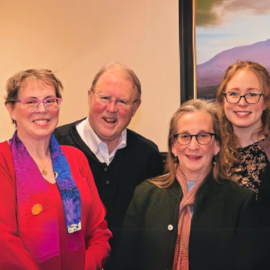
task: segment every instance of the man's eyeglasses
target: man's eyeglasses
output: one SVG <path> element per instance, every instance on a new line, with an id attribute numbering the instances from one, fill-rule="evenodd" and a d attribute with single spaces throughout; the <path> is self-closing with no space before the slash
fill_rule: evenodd
<path id="1" fill-rule="evenodd" d="M 240 95 L 240 93 L 236 91 L 232 91 L 228 90 L 230 91 L 223 93 L 227 102 L 232 104 L 236 104 L 240 102 L 241 98 L 244 98 L 247 103 L 250 104 L 254 104 L 258 103 L 261 97 L 262 95 L 263 97 L 263 93 L 259 91 L 253 91 L 249 92 L 244 95 Z"/>
<path id="2" fill-rule="evenodd" d="M 33 98 L 29 98 L 18 100 L 14 100 L 8 101 L 8 103 L 17 102 L 18 102 L 22 103 L 24 108 L 28 111 L 31 112 L 35 112 L 38 110 L 38 106 L 42 103 L 43 103 L 45 108 L 48 112 L 52 112 L 58 110 L 61 104 L 62 100 L 62 98 L 52 97 L 48 97 L 44 99 Z"/>
<path id="3" fill-rule="evenodd" d="M 202 132 L 200 133 L 195 135 L 191 135 L 186 133 L 179 133 L 174 135 L 174 139 L 176 139 L 178 143 L 179 144 L 184 146 L 189 144 L 191 141 L 193 136 L 194 137 L 195 137 L 197 141 L 200 145 L 206 145 L 210 143 L 212 138 L 212 136 L 218 136 L 214 133 L 206 132 Z"/>
<path id="4" fill-rule="evenodd" d="M 115 102 L 115 104 L 116 108 L 121 109 L 127 109 L 131 106 L 136 102 L 140 99 L 137 99 L 132 102 L 129 102 L 125 100 L 121 99 L 112 99 L 112 97 L 104 95 L 100 95 L 96 94 L 92 91 L 94 95 L 95 96 L 98 103 L 105 106 L 109 105 L 111 102 Z"/>

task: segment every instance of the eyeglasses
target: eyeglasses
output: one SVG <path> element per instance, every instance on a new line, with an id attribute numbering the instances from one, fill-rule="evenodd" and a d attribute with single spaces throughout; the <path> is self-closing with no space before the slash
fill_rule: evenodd
<path id="1" fill-rule="evenodd" d="M 94 95 L 95 96 L 98 103 L 105 106 L 109 105 L 113 100 L 115 103 L 116 108 L 121 109 L 127 110 L 125 109 L 127 109 L 134 104 L 134 103 L 138 101 L 139 99 L 134 100 L 133 102 L 129 102 L 121 99 L 112 99 L 112 97 L 104 95 L 100 95 L 96 94 L 92 91 Z"/>
<path id="2" fill-rule="evenodd" d="M 31 112 L 35 112 L 38 110 L 38 106 L 42 103 L 43 103 L 45 108 L 48 112 L 52 112 L 58 110 L 61 104 L 62 100 L 62 98 L 52 97 L 48 97 L 44 99 L 33 98 L 29 98 L 18 100 L 13 100 L 9 101 L 9 103 L 14 102 L 18 102 L 22 103 L 24 108 L 28 111 Z"/>
<path id="3" fill-rule="evenodd" d="M 212 136 L 217 136 L 215 133 L 203 132 L 200 133 L 195 135 L 191 135 L 186 133 L 179 133 L 174 135 L 174 139 L 176 139 L 178 143 L 179 144 L 184 146 L 189 144 L 191 141 L 193 136 L 194 137 L 195 137 L 197 141 L 200 145 L 205 145 L 209 144 L 212 138 Z"/>
<path id="4" fill-rule="evenodd" d="M 222 94 L 225 96 L 227 102 L 232 104 L 236 104 L 240 102 L 241 98 L 244 98 L 246 102 L 246 103 L 250 104 L 254 104 L 258 103 L 260 99 L 263 94 L 262 92 L 256 91 L 249 92 L 244 95 L 240 95 L 240 93 L 235 91 L 229 91 Z"/>

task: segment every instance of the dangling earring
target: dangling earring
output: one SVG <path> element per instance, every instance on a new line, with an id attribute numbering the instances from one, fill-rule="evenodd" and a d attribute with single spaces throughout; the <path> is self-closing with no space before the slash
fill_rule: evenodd
<path id="1" fill-rule="evenodd" d="M 174 156 L 174 163 L 179 163 L 179 161 L 178 156 Z"/>
<path id="2" fill-rule="evenodd" d="M 213 166 L 215 166 L 217 159 L 217 155 L 214 155 L 212 159 Z"/>

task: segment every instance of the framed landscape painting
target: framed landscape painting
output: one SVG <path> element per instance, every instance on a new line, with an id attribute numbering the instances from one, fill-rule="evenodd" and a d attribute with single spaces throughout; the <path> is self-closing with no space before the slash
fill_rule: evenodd
<path id="1" fill-rule="evenodd" d="M 215 99 L 217 90 L 221 82 L 227 67 L 238 60 L 246 60 L 255 61 L 260 63 L 270 70 L 270 33 L 269 29 L 270 17 L 270 0 L 259 0 L 261 1 L 247 0 L 183 0 L 178 4 L 184 5 L 186 1 L 193 2 L 184 12 L 180 13 L 180 25 L 182 17 L 188 16 L 192 18 L 192 26 L 189 31 L 180 31 L 180 41 L 183 37 L 183 41 L 192 39 L 191 43 L 192 47 L 188 50 L 188 54 L 182 57 L 186 57 L 186 67 L 193 71 L 189 78 L 184 78 L 185 82 L 189 81 L 190 84 L 181 85 L 181 102 L 191 98 Z M 182 88 L 188 89 L 188 93 L 182 96 Z M 181 62 L 181 46 L 180 42 L 180 60 Z"/>

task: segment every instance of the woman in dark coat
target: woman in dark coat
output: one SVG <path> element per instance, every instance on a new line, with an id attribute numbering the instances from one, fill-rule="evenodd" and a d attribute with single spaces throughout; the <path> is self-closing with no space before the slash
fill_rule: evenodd
<path id="1" fill-rule="evenodd" d="M 236 183 L 226 178 L 225 174 L 222 169 L 222 155 L 216 156 L 220 152 L 221 144 L 219 127 L 215 104 L 199 100 L 190 100 L 182 105 L 173 116 L 171 121 L 168 142 L 167 173 L 161 176 L 145 182 L 138 186 L 125 218 L 119 253 L 119 269 L 132 270 L 189 270 L 254 269 L 269 269 L 264 260 L 267 249 L 266 243 L 262 243 L 267 233 L 268 216 L 266 212 L 269 208 L 269 181 L 262 181 L 258 199 L 253 191 L 239 187 Z M 262 221 L 259 217 L 265 217 Z"/>

